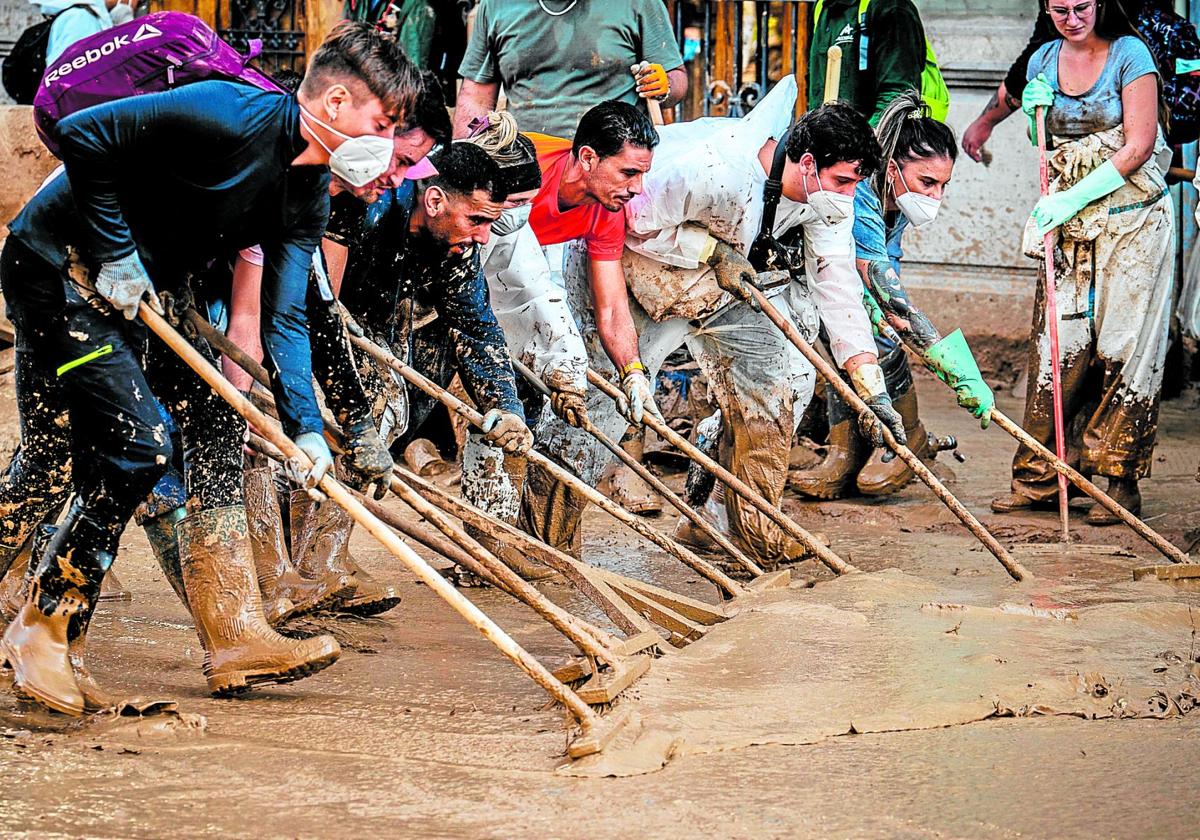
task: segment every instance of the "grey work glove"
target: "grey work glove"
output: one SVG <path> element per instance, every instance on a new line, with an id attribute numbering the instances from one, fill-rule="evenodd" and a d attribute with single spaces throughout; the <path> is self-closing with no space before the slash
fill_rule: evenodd
<path id="1" fill-rule="evenodd" d="M 555 368 L 546 372 L 544 379 L 546 385 L 551 391 L 550 402 L 553 413 L 570 426 L 580 428 L 588 422 L 585 390 L 579 386 L 570 372 L 561 368 Z"/>
<path id="2" fill-rule="evenodd" d="M 376 428 L 372 419 L 368 417 L 344 427 L 344 444 L 348 457 L 343 461 L 343 465 L 350 469 L 368 483 L 381 482 L 390 477 L 393 467 L 392 457 L 385 442 Z"/>
<path id="3" fill-rule="evenodd" d="M 130 254 L 113 261 L 102 264 L 97 275 L 95 286 L 97 292 L 101 295 L 128 320 L 134 320 L 138 315 L 139 305 L 144 296 L 148 295 L 151 307 L 161 314 L 162 306 L 156 295 L 150 278 L 140 259 L 139 254 L 135 251 Z"/>
<path id="4" fill-rule="evenodd" d="M 483 418 L 481 427 L 485 441 L 502 449 L 508 454 L 524 454 L 533 446 L 533 435 L 519 415 L 493 408 Z"/>
<path id="5" fill-rule="evenodd" d="M 747 302 L 756 307 L 757 303 L 746 287 L 747 284 L 755 285 L 757 273 L 747 258 L 722 241 L 718 240 L 713 252 L 707 263 L 713 267 L 718 286 L 740 300 Z"/>
<path id="6" fill-rule="evenodd" d="M 331 452 L 322 434 L 315 432 L 305 432 L 296 437 L 295 442 L 297 446 L 311 461 L 311 466 L 306 469 L 298 459 L 288 459 L 285 469 L 289 479 L 307 491 L 310 496 L 319 501 L 324 500 L 324 494 L 317 489 L 318 485 L 332 465 L 333 461 Z"/>
<path id="7" fill-rule="evenodd" d="M 907 441 L 902 417 L 894 408 L 890 397 L 886 393 L 868 397 L 864 400 L 870 410 L 862 412 L 858 418 L 859 426 L 862 433 L 876 449 L 886 447 L 883 430 L 884 425 L 891 431 L 898 443 L 906 445 Z"/>
<path id="8" fill-rule="evenodd" d="M 624 397 L 618 401 L 618 411 L 634 424 L 640 426 L 647 412 L 662 421 L 663 417 L 654 400 L 652 386 L 646 374 L 641 371 L 633 371 L 622 378 L 620 385 Z"/>

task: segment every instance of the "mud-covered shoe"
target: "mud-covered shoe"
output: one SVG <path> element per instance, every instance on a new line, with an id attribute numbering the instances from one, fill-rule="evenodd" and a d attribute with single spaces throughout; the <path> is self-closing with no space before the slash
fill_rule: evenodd
<path id="1" fill-rule="evenodd" d="M 1016 492 L 1011 492 L 992 498 L 990 506 L 993 512 L 1003 514 L 1024 511 L 1044 511 L 1057 509 L 1057 501 L 1055 497 L 1045 500 L 1038 500 Z"/>
<path id="2" fill-rule="evenodd" d="M 1142 503 L 1137 480 L 1109 478 L 1107 492 L 1115 501 L 1135 516 L 1141 516 Z M 1122 523 L 1119 518 L 1101 505 L 1096 503 L 1089 512 L 1086 518 L 1087 524 L 1095 526 L 1107 526 Z"/>
<path id="3" fill-rule="evenodd" d="M 114 698 L 101 688 L 90 671 L 85 660 L 86 644 L 84 634 L 68 643 L 68 656 L 72 669 L 76 684 L 83 698 L 85 712 L 95 712 L 112 707 L 115 703 Z"/>
<path id="4" fill-rule="evenodd" d="M 312 579 L 301 576 L 292 565 L 287 550 L 279 501 L 270 468 L 256 468 L 245 471 L 243 482 L 247 520 L 255 567 L 266 616 L 273 626 L 291 617 L 327 609 L 353 596 L 356 586 L 354 578 L 348 573 L 330 572 Z"/>
<path id="5" fill-rule="evenodd" d="M 301 640 L 283 637 L 271 629 L 264 614 L 254 569 L 245 511 L 240 505 L 202 511 L 189 515 L 178 524 L 179 556 L 189 602 L 205 655 L 203 669 L 210 691 L 218 695 L 240 693 L 258 684 L 291 682 L 311 675 L 333 664 L 340 655 L 340 647 L 331 635 L 323 635 Z"/>
<path id="6" fill-rule="evenodd" d="M 0 656 L 13 670 L 13 694 L 32 700 L 47 709 L 78 717 L 85 712 L 85 699 L 74 673 L 69 654 L 69 640 L 82 638 L 98 598 L 101 582 L 115 560 L 112 553 L 76 544 L 73 527 L 83 507 L 76 501 L 69 509 L 61 529 L 45 525 L 39 526 L 39 538 L 34 540 L 34 555 L 41 557 L 31 578 L 28 597 L 0 641 Z"/>
<path id="7" fill-rule="evenodd" d="M 7 571 L 0 579 L 0 629 L 15 618 L 26 598 L 28 590 L 29 564 L 32 540 L 28 540 L 21 549 L 15 550 L 5 547 L 0 547 L 1 552 L 13 552 L 13 558 L 7 566 Z"/>
<path id="8" fill-rule="evenodd" d="M 833 425 L 830 429 L 825 457 L 815 466 L 808 469 L 790 471 L 788 478 L 788 487 L 802 496 L 813 499 L 830 500 L 842 498 L 854 487 L 859 471 L 867 461 L 871 450 L 869 443 L 862 438 L 854 419 L 847 419 Z"/>
<path id="9" fill-rule="evenodd" d="M 294 491 L 290 498 L 290 507 L 293 561 L 301 575 L 311 578 L 332 574 L 350 575 L 355 585 L 353 592 L 347 597 L 335 603 L 331 609 L 361 616 L 373 616 L 387 611 L 400 604 L 401 598 L 396 587 L 376 580 L 352 559 L 347 550 L 354 522 L 341 507 L 332 501 L 317 503 L 304 491 Z"/>

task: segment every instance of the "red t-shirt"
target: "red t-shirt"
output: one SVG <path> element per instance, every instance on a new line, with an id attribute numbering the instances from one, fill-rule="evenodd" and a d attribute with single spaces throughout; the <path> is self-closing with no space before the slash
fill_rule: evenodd
<path id="1" fill-rule="evenodd" d="M 590 258 L 598 260 L 619 260 L 623 252 L 625 237 L 625 217 L 623 211 L 610 211 L 598 204 L 588 204 L 560 211 L 557 196 L 561 178 L 571 158 L 571 141 L 539 134 L 529 134 L 535 145 L 542 174 L 542 186 L 532 204 L 529 222 L 540 244 L 544 246 L 582 238 L 586 241 Z"/>

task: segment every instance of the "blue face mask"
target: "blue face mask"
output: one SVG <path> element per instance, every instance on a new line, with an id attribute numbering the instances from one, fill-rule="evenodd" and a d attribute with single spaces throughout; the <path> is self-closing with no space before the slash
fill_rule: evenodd
<path id="1" fill-rule="evenodd" d="M 700 42 L 698 39 L 686 38 L 683 45 L 682 56 L 684 62 L 690 62 L 700 53 Z"/>

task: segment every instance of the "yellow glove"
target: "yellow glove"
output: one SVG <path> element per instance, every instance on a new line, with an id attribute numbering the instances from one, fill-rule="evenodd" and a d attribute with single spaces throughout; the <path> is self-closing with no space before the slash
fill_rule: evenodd
<path id="1" fill-rule="evenodd" d="M 662 64 L 643 62 L 630 69 L 635 76 L 636 90 L 640 98 L 649 99 L 664 100 L 670 95 L 670 83 L 665 69 Z"/>

